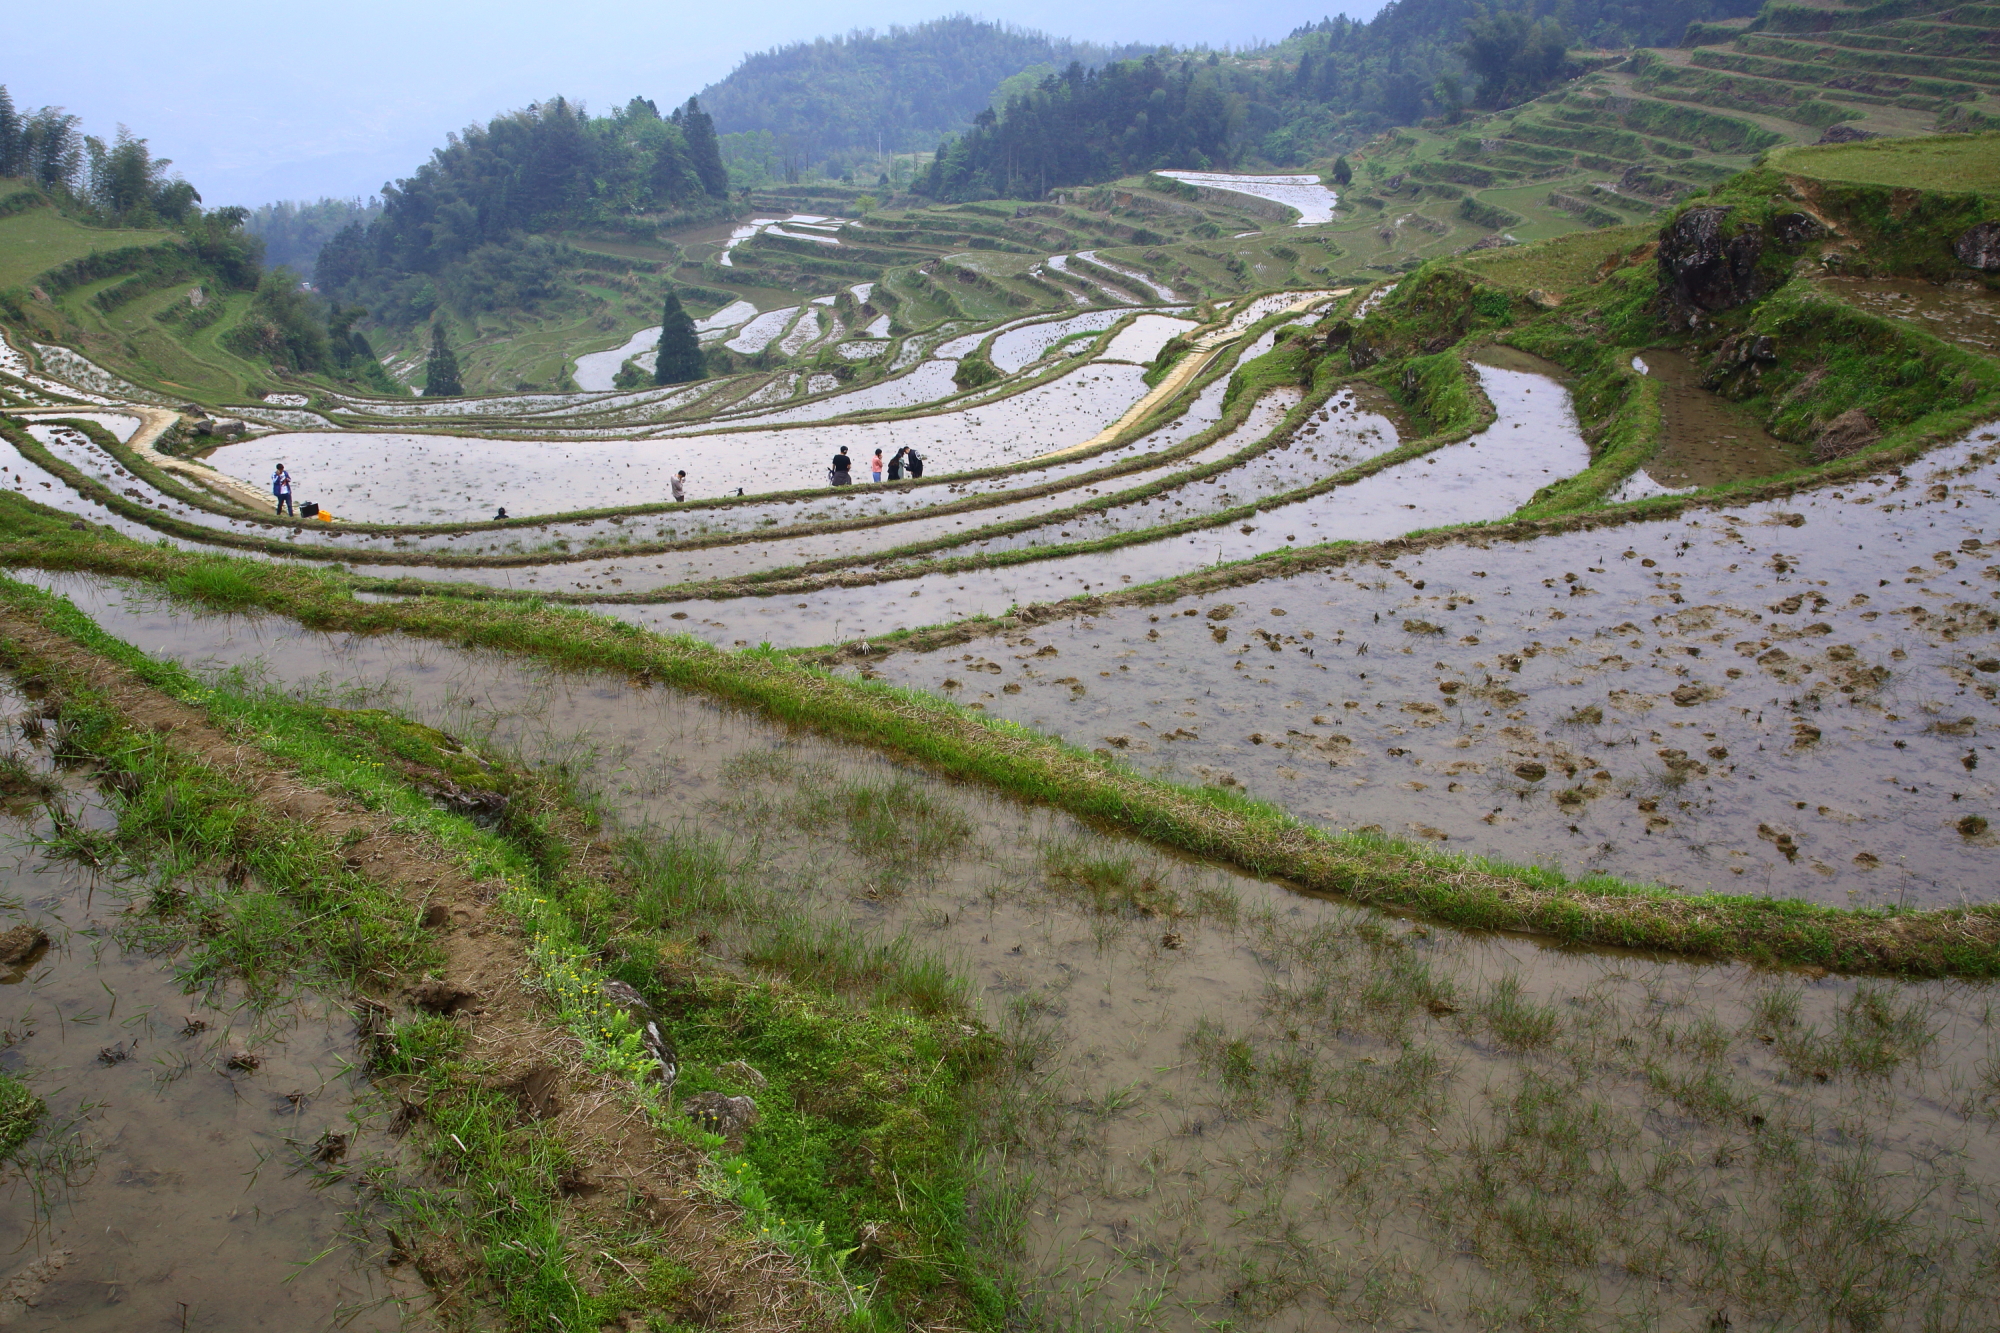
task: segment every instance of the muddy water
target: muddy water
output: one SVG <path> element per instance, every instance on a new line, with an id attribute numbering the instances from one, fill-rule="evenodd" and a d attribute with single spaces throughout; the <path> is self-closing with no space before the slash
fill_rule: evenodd
<path id="1" fill-rule="evenodd" d="M 1142 272 L 1104 258 L 1095 251 L 1078 251 L 1078 258 L 1126 278 L 1132 282 L 1151 291 L 1162 301 L 1172 301 L 1176 298 L 1174 292 Z"/>
<path id="2" fill-rule="evenodd" d="M 1111 339 L 1100 356 L 1099 360 L 1150 363 L 1168 342 L 1199 327 L 1196 321 L 1149 314 L 1139 316 L 1132 324 Z"/>
<path id="3" fill-rule="evenodd" d="M 1061 556 L 1006 567 L 927 575 L 873 586 L 822 591 L 804 599 L 746 597 L 604 606 L 605 614 L 653 627 L 686 630 L 726 646 L 769 642 L 782 647 L 828 643 L 980 615 L 997 615 L 1016 605 L 1060 600 L 1088 591 L 1166 577 L 1287 547 L 1341 539 L 1372 541 L 1434 526 L 1503 517 L 1528 501 L 1539 488 L 1585 467 L 1589 459 L 1566 390 L 1545 375 L 1481 364 L 1476 371 L 1498 414 L 1494 426 L 1478 435 L 1308 499 L 1273 503 L 1249 522 L 1160 538 L 1104 552 Z"/>
<path id="4" fill-rule="evenodd" d="M 2000 352 L 2000 297 L 1973 279 L 1938 285 L 1915 280 L 1827 278 L 1822 280 L 1830 292 L 1874 313 L 1909 321 L 1944 339 L 1990 354 Z"/>
<path id="5" fill-rule="evenodd" d="M 1422 928 L 1195 863 L 692 698 L 599 676 L 551 677 L 511 662 L 399 638 L 326 638 L 271 620 L 203 618 L 125 597 L 100 580 L 57 582 L 120 637 L 188 661 L 267 665 L 273 677 L 310 693 L 357 681 L 356 701 L 393 701 L 444 727 L 572 763 L 605 788 L 613 821 L 724 837 L 749 873 L 787 884 L 803 907 L 865 929 L 903 933 L 955 960 L 1029 1072 L 1007 1089 L 985 1131 L 986 1179 L 972 1201 L 975 1229 L 1016 1241 L 1028 1288 L 1050 1319 L 1115 1329 L 1476 1329 L 1528 1325 L 1555 1306 L 1576 1326 L 1710 1330 L 1719 1311 L 1736 1327 L 1839 1327 L 1846 1310 L 1883 1329 L 1977 1326 L 1989 1294 L 1981 1255 L 2000 1216 L 1999 1063 L 1991 987 L 1885 984 L 1542 948 L 1529 941 Z M 897 779 L 963 813 L 971 832 L 957 852 L 915 868 L 872 863 L 832 830 L 795 816 L 805 794 L 839 789 L 843 802 L 893 801 Z"/>
<path id="6" fill-rule="evenodd" d="M 360 1105 L 351 1014 L 308 999 L 259 1013 L 232 989 L 206 1000 L 183 993 L 169 960 L 122 944 L 126 889 L 16 847 L 0 857 L 0 923 L 34 922 L 50 934 L 52 945 L 26 972 L 0 977 L 6 1016 L 0 1066 L 23 1079 L 49 1108 L 37 1132 L 0 1175 L 0 1326 L 28 1330 L 403 1328 L 397 1300 L 421 1300 L 420 1285 L 395 1281 L 362 1260 L 349 1239 L 357 1198 L 342 1184 L 319 1189 L 308 1154 L 324 1133 L 348 1134 L 372 1122 Z M 387 1136 L 364 1127 L 347 1149 L 356 1161 L 385 1151 Z M 85 801 L 81 821 L 100 830 L 116 826 L 113 815 Z M 3 825 L 10 838 L 51 833 L 46 824 L 30 831 L 10 819 Z M 227 1063 L 240 1050 L 259 1060 L 255 1070 L 231 1070 Z"/>
<path id="7" fill-rule="evenodd" d="M 1770 435 L 1753 413 L 1702 388 L 1700 369 L 1683 352 L 1650 349 L 1634 361 L 1662 384 L 1663 444 L 1634 478 L 1647 493 L 1697 488 L 1774 475 L 1808 463 L 1808 450 Z M 1619 498 L 1640 498 L 1637 493 Z"/>
<path id="8" fill-rule="evenodd" d="M 1471 544 L 1046 627 L 1030 637 L 923 656 L 895 656 L 875 669 L 895 681 L 935 688 L 960 680 L 959 698 L 1084 745 L 1115 749 L 1145 769 L 1245 788 L 1328 827 L 1370 827 L 1519 861 L 1614 873 L 1694 889 L 1796 896 L 1834 904 L 1931 906 L 1993 899 L 1994 835 L 1967 819 L 2000 825 L 1992 739 L 2000 667 L 1998 431 L 1989 429 L 1893 476 L 1784 501 L 1519 543 Z M 968 666 L 991 660 L 1002 673 L 968 676 Z"/>
<path id="9" fill-rule="evenodd" d="M 1020 549 L 1070 540 L 1088 540 L 1194 517 L 1295 489 L 1397 447 L 1403 442 L 1394 421 L 1381 410 L 1390 407 L 1370 385 L 1340 391 L 1309 421 L 1296 429 L 1291 437 L 1223 474 L 1062 524 L 1060 528 L 1039 528 L 980 543 L 982 550 Z M 1201 455 L 1217 457 L 1238 451 L 1270 434 L 1303 397 L 1300 389 L 1278 388 L 1265 394 L 1237 429 Z"/>
<path id="10" fill-rule="evenodd" d="M 1095 311 L 1062 320 L 1035 323 L 1001 333 L 992 343 L 991 356 L 994 365 L 1006 373 L 1015 373 L 1038 360 L 1058 341 L 1077 333 L 1103 331 L 1123 317 L 1121 311 Z"/>
<path id="11" fill-rule="evenodd" d="M 587 391 L 607 391 L 613 389 L 617 372 L 626 360 L 656 347 L 661 333 L 661 326 L 639 329 L 622 345 L 604 351 L 578 356 L 572 376 L 580 388 Z"/>

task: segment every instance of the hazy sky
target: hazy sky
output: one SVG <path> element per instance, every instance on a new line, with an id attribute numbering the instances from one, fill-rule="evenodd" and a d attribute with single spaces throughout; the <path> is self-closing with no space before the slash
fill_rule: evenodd
<path id="1" fill-rule="evenodd" d="M 531 5 L 514 0 L 418 0 L 414 3 L 210 0 L 182 6 L 132 0 L 70 0 L 65 5 L 10 5 L 0 76 L 19 106 L 60 105 L 83 117 L 86 131 L 108 138 L 123 121 L 197 185 L 210 205 L 374 193 L 384 181 L 409 174 L 448 131 L 560 92 L 606 109 L 637 94 L 666 107 L 725 75 L 746 52 L 857 28 L 915 23 L 953 11 L 939 0 L 764 0 L 759 4 L 617 3 L 593 0 Z M 969 8 L 967 12 L 1072 38 L 1236 46 L 1276 37 L 1329 13 L 1372 14 L 1383 0 L 1283 0 L 1261 5 L 1231 0 L 1018 0 L 1003 10 Z"/>

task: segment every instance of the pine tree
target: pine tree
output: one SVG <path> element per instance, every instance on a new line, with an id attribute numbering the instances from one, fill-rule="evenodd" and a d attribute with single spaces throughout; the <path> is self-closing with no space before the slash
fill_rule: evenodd
<path id="1" fill-rule="evenodd" d="M 665 298 L 662 327 L 656 357 L 654 382 L 661 385 L 690 382 L 704 378 L 706 365 L 692 318 L 685 311 L 677 295 L 670 289 Z"/>
<path id="2" fill-rule="evenodd" d="M 701 109 L 696 98 L 690 97 L 685 105 L 674 112 L 672 119 L 681 129 L 692 163 L 706 193 L 715 198 L 727 197 L 729 186 L 728 171 L 722 160 L 719 144 L 712 118 Z"/>
<path id="3" fill-rule="evenodd" d="M 426 365 L 424 397 L 460 396 L 464 393 L 460 378 L 457 358 L 447 342 L 443 320 L 439 320 L 433 324 L 431 345 Z"/>
<path id="4" fill-rule="evenodd" d="M 25 173 L 26 167 L 22 150 L 22 121 L 14 106 L 11 96 L 4 85 L 0 85 L 0 177 L 17 176 Z"/>

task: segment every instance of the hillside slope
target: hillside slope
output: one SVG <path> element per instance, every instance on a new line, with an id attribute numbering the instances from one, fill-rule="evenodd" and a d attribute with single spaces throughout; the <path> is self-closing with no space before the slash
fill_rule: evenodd
<path id="1" fill-rule="evenodd" d="M 925 23 L 800 42 L 748 55 L 729 75 L 701 90 L 698 98 L 714 117 L 720 134 L 766 133 L 799 164 L 839 171 L 864 155 L 872 159 L 878 151 L 930 150 L 942 136 L 966 129 L 1004 81 L 1029 69 L 1057 70 L 1077 61 L 1087 66 L 1129 57 L 1150 48 L 1136 44 L 1109 48 L 959 15 Z"/>

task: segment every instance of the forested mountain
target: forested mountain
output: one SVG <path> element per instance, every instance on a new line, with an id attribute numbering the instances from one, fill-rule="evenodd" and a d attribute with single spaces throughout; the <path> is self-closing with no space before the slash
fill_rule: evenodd
<path id="1" fill-rule="evenodd" d="M 861 156 L 874 157 L 879 146 L 889 151 L 929 150 L 942 135 L 965 129 L 1003 81 L 1037 65 L 1059 71 L 1074 62 L 1088 67 L 1145 53 L 1151 46 L 1106 48 L 958 15 L 906 28 L 893 26 L 885 33 L 862 31 L 779 47 L 747 56 L 733 72 L 698 95 L 722 134 L 768 132 L 777 153 L 795 169 L 808 165 L 834 173 Z"/>
<path id="2" fill-rule="evenodd" d="M 1160 55 L 1092 71 L 1077 66 L 1048 78 L 941 149 L 922 190 L 943 199 L 1036 196 L 1048 189 L 1151 168 L 1301 164 L 1390 125 L 1408 125 L 1435 113 L 1454 119 L 1466 105 L 1505 106 L 1534 96 L 1580 69 L 1574 46 L 1674 45 L 1692 22 L 1753 14 L 1759 0 L 1498 0 L 1490 7 L 1472 0 L 1393 0 L 1371 21 L 1332 18 L 1296 30 L 1274 48 L 1237 57 Z"/>
<path id="3" fill-rule="evenodd" d="M 464 310 L 533 304 L 551 293 L 568 258 L 560 246 L 535 233 L 582 224 L 651 234 L 662 220 L 682 222 L 719 214 L 729 186 L 712 120 L 693 98 L 664 118 L 651 101 L 639 97 L 607 116 L 595 117 L 560 96 L 453 135 L 415 175 L 385 187 L 381 214 L 365 226 L 353 221 L 329 239 L 316 264 L 316 283 L 335 301 L 358 301 L 391 324 L 423 320 L 441 303 Z"/>
<path id="4" fill-rule="evenodd" d="M 346 200 L 323 198 L 314 202 L 286 201 L 264 205 L 250 212 L 244 230 L 263 239 L 267 265 L 284 265 L 311 279 L 318 255 L 327 241 L 350 223 L 359 222 L 364 227 L 382 212 L 380 200 Z"/>

